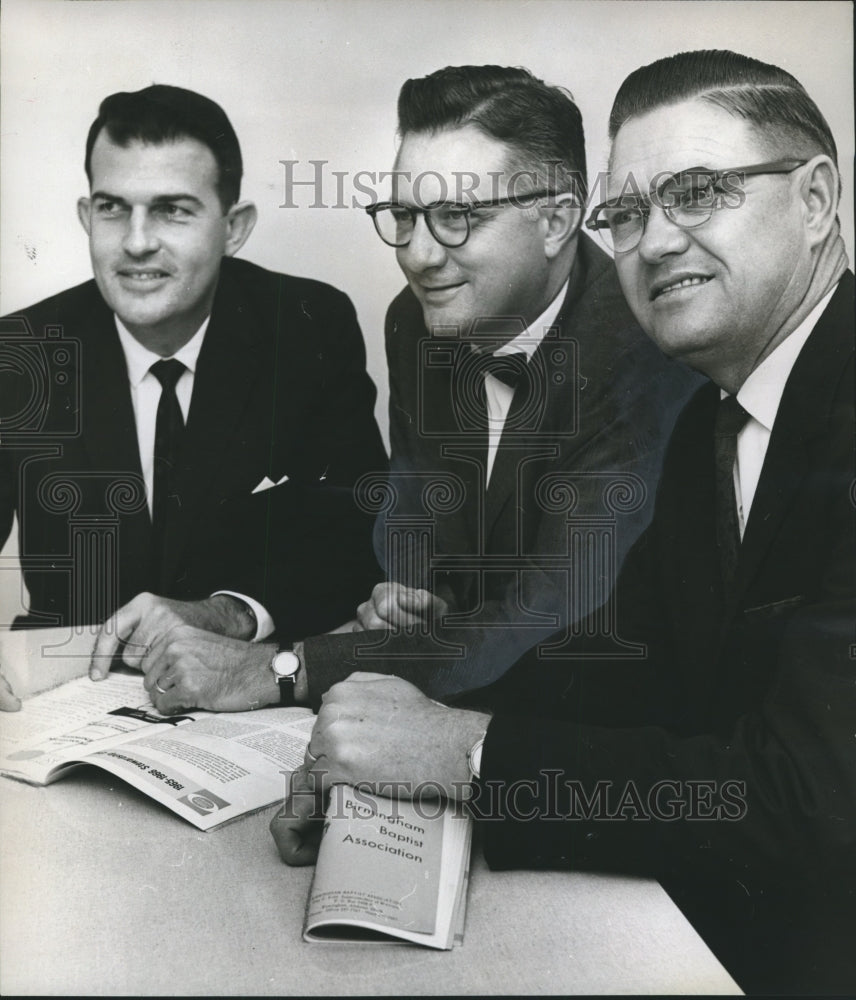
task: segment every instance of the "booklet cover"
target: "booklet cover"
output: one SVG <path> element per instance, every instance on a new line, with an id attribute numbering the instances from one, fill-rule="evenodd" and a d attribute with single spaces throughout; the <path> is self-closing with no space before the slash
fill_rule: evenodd
<path id="1" fill-rule="evenodd" d="M 418 802 L 389 800 L 346 785 L 332 787 L 313 883 L 307 905 L 303 937 L 308 941 L 405 941 L 447 950 L 462 942 L 473 822 L 454 804 L 437 799 Z"/>

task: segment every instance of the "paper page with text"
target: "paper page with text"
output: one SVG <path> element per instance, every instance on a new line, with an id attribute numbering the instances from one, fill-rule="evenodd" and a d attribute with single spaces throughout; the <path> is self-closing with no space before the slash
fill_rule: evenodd
<path id="1" fill-rule="evenodd" d="M 193 713 L 195 721 L 174 730 L 164 727 L 149 731 L 128 742 L 90 754 L 87 761 L 109 771 L 150 796 L 202 830 L 210 830 L 283 799 L 286 792 L 286 775 L 302 764 L 315 719 L 308 709 L 271 708 L 245 713 L 225 714 Z"/>
<path id="2" fill-rule="evenodd" d="M 180 716 L 161 717 L 150 703 L 140 674 L 111 673 L 106 680 L 95 683 L 84 677 L 26 700 L 20 712 L 3 714 L 0 720 L 0 769 L 6 776 L 40 785 L 52 783 L 84 763 L 103 768 L 164 805 L 200 829 L 208 830 L 283 799 L 286 791 L 285 776 L 302 763 L 315 718 L 308 708 L 274 708 L 244 713 L 220 714 L 197 711 Z"/>
<path id="3" fill-rule="evenodd" d="M 130 675 L 111 673 L 104 681 L 94 682 L 84 677 L 26 700 L 19 712 L 3 714 L 0 718 L 0 771 L 41 785 L 50 780 L 52 771 L 74 761 L 79 761 L 93 749 L 109 746 L 126 739 L 128 734 L 146 726 L 145 715 L 154 712 L 139 673 Z M 140 711 L 117 715 L 108 714 L 121 709 L 140 709 Z"/>
<path id="4" fill-rule="evenodd" d="M 309 941 L 387 941 L 398 939 L 446 950 L 461 942 L 472 827 L 470 820 L 439 799 L 420 803 L 391 800 L 340 784 L 333 787 L 306 913 L 304 937 Z"/>

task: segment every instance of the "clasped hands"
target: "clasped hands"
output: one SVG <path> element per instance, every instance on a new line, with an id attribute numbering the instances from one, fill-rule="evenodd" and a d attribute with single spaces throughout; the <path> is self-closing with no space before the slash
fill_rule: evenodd
<path id="1" fill-rule="evenodd" d="M 158 711 L 167 715 L 195 708 L 222 711 L 243 711 L 278 703 L 278 688 L 269 664 L 276 647 L 248 642 L 236 636 L 246 628 L 231 598 L 220 594 L 202 601 L 182 602 L 143 593 L 118 610 L 104 624 L 96 640 L 89 673 L 93 680 L 104 680 L 114 656 L 121 650 L 122 662 L 145 673 L 144 685 Z"/>
<path id="2" fill-rule="evenodd" d="M 433 619 L 440 619 L 450 610 L 447 602 L 440 597 L 426 590 L 412 588 L 396 582 L 387 581 L 376 585 L 369 600 L 359 605 L 357 612 L 357 622 L 354 626 L 354 631 L 378 629 L 428 627 Z"/>

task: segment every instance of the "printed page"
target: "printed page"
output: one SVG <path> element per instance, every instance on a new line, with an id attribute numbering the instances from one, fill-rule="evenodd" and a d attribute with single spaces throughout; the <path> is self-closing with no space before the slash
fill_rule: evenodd
<path id="1" fill-rule="evenodd" d="M 452 948 L 465 900 L 462 884 L 467 872 L 471 833 L 471 820 L 454 814 L 453 808 L 437 800 L 416 803 L 390 800 L 342 785 L 333 787 L 314 879 L 307 907 L 304 936 L 306 940 L 387 940 L 391 937 L 438 948 Z"/>
<path id="2" fill-rule="evenodd" d="M 128 738 L 128 734 L 146 727 L 159 718 L 149 700 L 139 673 L 129 674 L 112 673 L 102 682 L 93 682 L 84 677 L 26 700 L 19 712 L 0 715 L 0 771 L 40 785 L 51 779 L 51 771 L 86 756 L 93 748 L 109 746 Z"/>
<path id="3" fill-rule="evenodd" d="M 271 708 L 253 712 L 213 714 L 193 713 L 194 722 L 175 729 L 160 728 L 88 756 L 87 761 L 110 772 L 147 794 L 202 830 L 211 830 L 247 813 L 263 808 L 283 799 L 286 791 L 286 775 L 302 764 L 315 719 L 308 709 Z"/>

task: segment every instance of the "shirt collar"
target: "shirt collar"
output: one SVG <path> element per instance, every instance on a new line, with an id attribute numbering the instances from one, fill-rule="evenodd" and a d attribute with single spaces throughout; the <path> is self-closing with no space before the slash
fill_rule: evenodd
<path id="1" fill-rule="evenodd" d="M 737 393 L 737 400 L 750 416 L 768 430 L 772 430 L 787 380 L 799 354 L 835 291 L 834 286 L 816 305 L 794 331 L 759 365 L 749 375 Z"/>
<path id="2" fill-rule="evenodd" d="M 501 356 L 516 353 L 524 353 L 527 357 L 527 361 L 531 359 L 545 336 L 546 331 L 554 325 L 560 311 L 569 287 L 570 278 L 565 282 L 560 290 L 544 311 L 528 328 L 495 351 L 494 356 Z"/>
<path id="3" fill-rule="evenodd" d="M 130 332 L 118 316 L 114 314 L 115 323 L 120 341 L 125 357 L 130 385 L 135 388 L 141 383 L 155 362 L 162 360 L 161 356 L 145 348 Z M 210 318 L 208 316 L 193 337 L 176 352 L 172 357 L 180 361 L 194 374 L 198 358 Z"/>

